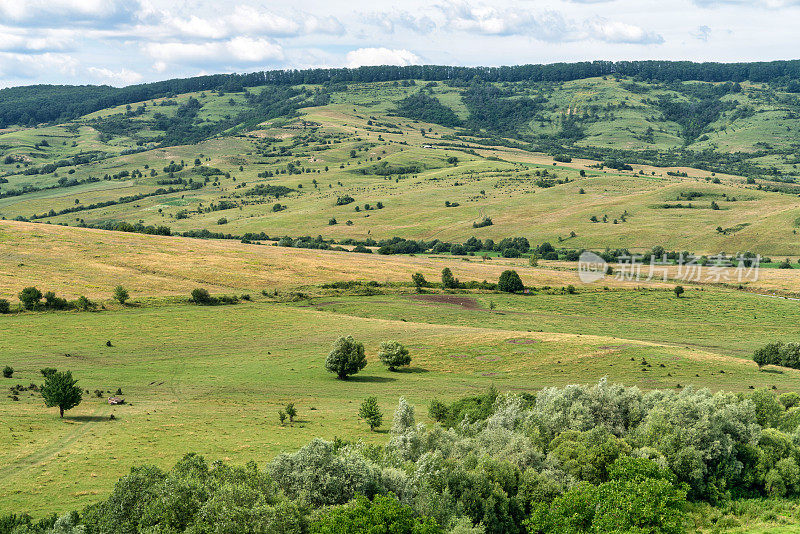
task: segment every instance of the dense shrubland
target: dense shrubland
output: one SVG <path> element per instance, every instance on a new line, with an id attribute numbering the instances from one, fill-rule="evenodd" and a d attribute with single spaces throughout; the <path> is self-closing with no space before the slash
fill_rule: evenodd
<path id="1" fill-rule="evenodd" d="M 800 396 L 759 390 L 749 394 L 712 393 L 704 388 L 646 392 L 601 381 L 596 385 L 543 389 L 535 395 L 499 395 L 494 391 L 448 404 L 432 401 L 429 414 L 444 424 L 417 424 L 414 407 L 401 398 L 393 419 L 388 444 L 381 446 L 316 439 L 296 452 L 278 455 L 261 470 L 254 462 L 236 468 L 189 454 L 168 472 L 150 466 L 136 467 L 118 482 L 109 499 L 58 519 L 54 516 L 37 524 L 24 515 L 0 517 L 0 533 L 125 532 L 489 532 L 685 532 L 699 514 L 729 514 L 728 524 L 737 520 L 729 511 L 748 507 L 730 505 L 743 499 L 791 497 L 800 493 L 800 417 L 795 413 Z"/>

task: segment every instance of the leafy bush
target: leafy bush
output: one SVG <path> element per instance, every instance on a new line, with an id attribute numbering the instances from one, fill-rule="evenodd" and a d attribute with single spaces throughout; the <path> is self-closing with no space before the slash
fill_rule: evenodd
<path id="1" fill-rule="evenodd" d="M 391 372 L 392 371 L 396 370 L 396 367 L 409 365 L 411 362 L 411 357 L 409 356 L 409 352 L 403 345 L 396 341 L 381 342 L 378 355 L 381 362 L 385 364 Z"/>
<path id="2" fill-rule="evenodd" d="M 512 293 L 518 292 L 524 290 L 524 286 L 517 272 L 513 270 L 505 270 L 500 276 L 498 283 L 498 288 L 500 291 Z"/>
<path id="3" fill-rule="evenodd" d="M 12 378 L 13 376 L 14 370 L 10 365 L 9 367 L 8 365 L 3 368 L 2 373 L 4 378 Z"/>
<path id="4" fill-rule="evenodd" d="M 350 375 L 356 374 L 365 367 L 367 363 L 363 344 L 354 340 L 352 336 L 338 338 L 335 343 L 325 362 L 325 366 L 328 371 L 336 374 L 338 378 L 344 380 Z"/>

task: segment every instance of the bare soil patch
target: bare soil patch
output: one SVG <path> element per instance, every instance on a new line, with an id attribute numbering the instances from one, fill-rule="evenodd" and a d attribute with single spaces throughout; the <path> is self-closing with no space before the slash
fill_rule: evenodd
<path id="1" fill-rule="evenodd" d="M 411 299 L 440 304 L 446 304 L 460 306 L 469 309 L 481 309 L 477 301 L 472 297 L 453 295 L 412 295 Z"/>

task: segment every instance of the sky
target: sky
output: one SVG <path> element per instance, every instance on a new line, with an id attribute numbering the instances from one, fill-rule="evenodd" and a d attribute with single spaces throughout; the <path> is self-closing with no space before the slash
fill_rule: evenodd
<path id="1" fill-rule="evenodd" d="M 489 0 L 409 0 L 391 2 L 379 0 L 271 0 L 267 1 L 181 0 L 0 0 L 0 87 L 45 83 L 125 85 L 201 74 L 293 68 L 426 64 L 487 66 L 591 60 L 662 59 L 702 61 L 753 61 L 800 58 L 800 0 Z"/>

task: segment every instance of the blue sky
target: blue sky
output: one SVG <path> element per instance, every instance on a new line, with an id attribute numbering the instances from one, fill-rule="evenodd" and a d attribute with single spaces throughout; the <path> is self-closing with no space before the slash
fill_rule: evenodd
<path id="1" fill-rule="evenodd" d="M 800 0 L 566 0 L 540 1 L 406 0 L 402 2 L 351 0 L 238 1 L 180 0 L 0 0 L 0 86 L 52 83 L 120 85 L 216 72 L 246 72 L 265 69 L 427 63 L 465 65 L 501 65 L 601 59 L 675 59 L 701 61 L 744 61 L 800 58 Z"/>

